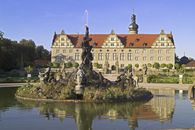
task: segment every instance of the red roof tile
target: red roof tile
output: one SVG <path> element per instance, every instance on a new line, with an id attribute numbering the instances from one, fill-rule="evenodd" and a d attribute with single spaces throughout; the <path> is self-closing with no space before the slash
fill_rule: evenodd
<path id="1" fill-rule="evenodd" d="M 152 45 L 156 40 L 160 34 L 116 34 L 118 38 L 119 38 L 126 48 L 142 48 L 142 47 L 146 48 L 150 48 Z M 110 34 L 90 34 L 90 36 L 92 39 L 93 40 L 89 43 L 92 45 L 95 43 L 96 44 L 95 48 L 101 48 L 103 44 L 107 38 Z M 67 36 L 71 41 L 76 48 L 80 48 L 83 40 L 84 35 L 82 34 L 67 34 Z M 167 34 L 168 38 L 173 42 L 173 38 L 171 34 Z M 58 37 L 60 34 L 54 37 L 54 38 Z"/>

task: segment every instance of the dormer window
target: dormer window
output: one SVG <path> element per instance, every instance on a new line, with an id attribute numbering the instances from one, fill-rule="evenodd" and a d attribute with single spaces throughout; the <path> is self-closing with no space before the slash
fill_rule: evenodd
<path id="1" fill-rule="evenodd" d="M 130 43 L 129 47 L 130 46 L 134 46 L 134 43 Z"/>
<path id="2" fill-rule="evenodd" d="M 64 41 L 64 38 L 61 38 L 61 41 Z"/>
<path id="3" fill-rule="evenodd" d="M 143 46 L 146 47 L 147 45 L 147 43 L 143 43 Z"/>
<path id="4" fill-rule="evenodd" d="M 138 38 L 136 38 L 136 42 L 139 42 L 141 40 Z"/>

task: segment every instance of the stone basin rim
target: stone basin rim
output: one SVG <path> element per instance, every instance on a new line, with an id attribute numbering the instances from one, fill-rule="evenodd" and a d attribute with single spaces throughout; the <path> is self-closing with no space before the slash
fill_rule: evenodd
<path id="1" fill-rule="evenodd" d="M 147 99 L 141 99 L 140 101 L 140 97 L 136 99 L 139 99 L 134 101 L 133 101 L 129 99 L 128 101 L 127 99 L 121 100 L 104 100 L 100 101 L 88 100 L 80 100 L 76 99 L 78 100 L 71 99 L 63 100 L 55 99 L 57 100 L 53 99 L 46 99 L 36 98 L 24 97 L 16 95 L 14 96 L 18 99 L 29 101 L 33 101 L 44 102 L 62 102 L 66 103 L 65 102 L 69 103 L 73 102 L 71 103 L 110 103 L 125 102 L 143 102 L 148 101 L 152 99 L 153 95 L 147 96 Z"/>

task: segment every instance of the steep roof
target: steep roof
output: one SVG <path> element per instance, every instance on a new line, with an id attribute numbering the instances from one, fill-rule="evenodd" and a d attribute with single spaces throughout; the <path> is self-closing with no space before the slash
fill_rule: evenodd
<path id="1" fill-rule="evenodd" d="M 119 38 L 126 48 L 142 48 L 142 47 L 146 48 L 150 48 L 152 45 L 156 40 L 159 36 L 161 34 L 117 34 L 115 35 Z M 92 45 L 94 45 L 95 48 L 101 48 L 103 44 L 107 38 L 110 34 L 91 34 L 89 35 L 92 39 L 93 40 L 89 43 Z M 67 34 L 67 36 L 71 41 L 76 48 L 80 48 L 83 40 L 84 35 L 82 34 Z M 174 43 L 173 38 L 171 34 L 167 34 L 168 38 Z M 53 43 L 57 37 L 61 35 L 59 34 L 58 34 L 54 36 Z"/>
<path id="2" fill-rule="evenodd" d="M 186 67 L 195 67 L 195 60 L 194 60 L 190 61 L 190 62 L 186 64 Z"/>

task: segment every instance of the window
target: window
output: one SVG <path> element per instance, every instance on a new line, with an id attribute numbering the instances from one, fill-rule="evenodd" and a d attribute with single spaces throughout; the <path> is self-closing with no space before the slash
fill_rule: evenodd
<path id="1" fill-rule="evenodd" d="M 66 50 L 63 50 L 63 53 L 66 53 Z"/>
<path id="2" fill-rule="evenodd" d="M 166 54 L 169 54 L 170 52 L 170 50 L 166 50 Z"/>
<path id="3" fill-rule="evenodd" d="M 143 43 L 143 47 L 146 47 L 147 45 L 147 43 Z"/>
<path id="4" fill-rule="evenodd" d="M 93 59 L 96 59 L 95 55 L 96 54 L 92 53 L 93 57 Z"/>
<path id="5" fill-rule="evenodd" d="M 124 53 L 120 53 L 120 60 L 124 60 L 125 58 Z"/>
<path id="6" fill-rule="evenodd" d="M 111 41 L 114 41 L 116 39 L 113 37 L 111 37 Z"/>
<path id="7" fill-rule="evenodd" d="M 64 42 L 63 43 L 62 41 L 61 46 L 64 46 Z"/>
<path id="8" fill-rule="evenodd" d="M 69 53 L 72 53 L 73 50 L 71 49 L 70 48 Z"/>
<path id="9" fill-rule="evenodd" d="M 150 50 L 150 54 L 153 54 L 154 52 L 154 50 Z"/>
<path id="10" fill-rule="evenodd" d="M 139 57 L 135 57 L 135 60 L 138 61 Z"/>
<path id="11" fill-rule="evenodd" d="M 122 67 L 120 68 L 124 68 L 124 64 L 119 65 Z"/>
<path id="12" fill-rule="evenodd" d="M 132 54 L 130 53 L 127 54 L 127 59 L 130 60 L 132 60 Z"/>
<path id="13" fill-rule="evenodd" d="M 143 49 L 143 53 L 146 53 L 146 51 L 147 50 Z"/>
<path id="14" fill-rule="evenodd" d="M 114 43 L 111 43 L 111 46 L 114 46 Z"/>
<path id="15" fill-rule="evenodd" d="M 118 53 L 113 53 L 113 60 L 117 60 L 118 59 L 117 54 Z"/>
<path id="16" fill-rule="evenodd" d="M 143 59 L 143 61 L 146 61 L 146 56 L 144 56 Z"/>
<path id="17" fill-rule="evenodd" d="M 162 61 L 163 58 L 160 56 L 158 57 L 158 61 Z"/>
<path id="18" fill-rule="evenodd" d="M 79 60 L 80 58 L 80 54 L 79 53 L 75 53 L 75 60 Z"/>
<path id="19" fill-rule="evenodd" d="M 151 58 L 150 56 L 150 61 L 153 61 L 154 59 L 153 55 Z"/>
<path id="20" fill-rule="evenodd" d="M 161 46 L 165 46 L 165 44 L 163 43 L 161 43 Z"/>
<path id="21" fill-rule="evenodd" d="M 164 37 L 161 37 L 161 41 L 164 41 L 165 40 Z"/>
<path id="22" fill-rule="evenodd" d="M 103 60 L 103 54 L 102 53 L 98 53 L 98 60 Z"/>
<path id="23" fill-rule="evenodd" d="M 109 53 L 106 53 L 106 60 L 109 60 Z"/>
<path id="24" fill-rule="evenodd" d="M 64 41 L 64 38 L 61 38 L 61 41 Z"/>
<path id="25" fill-rule="evenodd" d="M 139 50 L 135 50 L 135 53 L 138 54 L 139 52 Z"/>
<path id="26" fill-rule="evenodd" d="M 162 50 L 158 50 L 158 54 L 161 54 L 162 52 Z"/>
<path id="27" fill-rule="evenodd" d="M 166 60 L 169 61 L 170 61 L 170 56 L 166 57 Z"/>
<path id="28" fill-rule="evenodd" d="M 134 43 L 130 43 L 129 46 L 134 46 Z"/>

